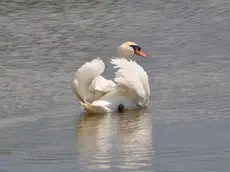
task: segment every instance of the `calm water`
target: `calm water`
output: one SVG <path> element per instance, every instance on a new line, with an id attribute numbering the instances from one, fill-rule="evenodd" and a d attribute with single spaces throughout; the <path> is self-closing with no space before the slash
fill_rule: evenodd
<path id="1" fill-rule="evenodd" d="M 96 171 L 132 171 L 185 172 L 203 171 L 229 172 L 230 152 L 230 55 L 230 2 L 226 0 L 180 1 L 176 0 L 117 1 L 51 0 L 1 0 L 0 9 L 0 144 L 0 172 L 8 172 L 73 171 L 77 172 Z M 108 61 L 115 53 L 116 47 L 126 40 L 136 41 L 148 55 L 148 59 L 133 57 L 148 72 L 151 89 L 151 104 L 148 109 L 124 114 L 113 114 L 90 116 L 84 113 L 71 90 L 70 84 L 76 70 L 84 63 L 96 57 L 103 58 L 107 67 L 104 76 L 114 78 L 114 71 Z"/>

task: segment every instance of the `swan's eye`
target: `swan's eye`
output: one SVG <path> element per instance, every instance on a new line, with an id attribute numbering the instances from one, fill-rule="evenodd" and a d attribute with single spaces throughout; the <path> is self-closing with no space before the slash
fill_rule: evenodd
<path id="1" fill-rule="evenodd" d="M 134 51 L 138 50 L 139 52 L 141 49 L 142 48 L 137 45 L 130 45 L 130 48 L 131 46 L 134 50 Z"/>

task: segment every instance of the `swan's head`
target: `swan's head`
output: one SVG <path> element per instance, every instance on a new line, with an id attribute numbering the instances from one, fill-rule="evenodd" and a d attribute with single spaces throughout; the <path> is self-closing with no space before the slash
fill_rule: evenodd
<path id="1" fill-rule="evenodd" d="M 129 42 L 126 42 L 120 45 L 117 49 L 117 56 L 120 58 L 127 58 L 132 55 L 135 54 L 143 57 L 147 57 L 147 55 L 141 51 L 141 47 L 136 44 L 136 43 L 128 41 Z"/>

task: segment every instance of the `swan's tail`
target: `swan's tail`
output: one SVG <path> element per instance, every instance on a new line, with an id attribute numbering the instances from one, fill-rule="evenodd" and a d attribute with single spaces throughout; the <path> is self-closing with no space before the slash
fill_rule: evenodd
<path id="1" fill-rule="evenodd" d="M 81 106 L 85 109 L 84 110 L 90 114 L 104 113 L 107 112 L 105 108 L 101 106 L 92 104 L 90 103 L 85 102 L 81 102 Z"/>
<path id="2" fill-rule="evenodd" d="M 94 79 L 102 74 L 104 70 L 105 66 L 103 62 L 103 61 L 98 58 L 91 61 L 92 62 L 87 62 L 80 68 L 78 70 L 75 74 L 75 75 L 74 79 L 72 83 L 72 88 L 76 96 L 81 102 L 85 102 L 85 99 L 89 91 L 89 89 L 88 89 L 91 83 Z"/>
<path id="3" fill-rule="evenodd" d="M 89 103 L 83 99 L 82 98 L 79 93 L 74 84 L 74 83 L 73 81 L 72 88 L 76 96 L 80 101 L 81 106 L 85 109 L 84 110 L 90 114 L 103 113 L 105 112 L 104 108 L 100 106 L 91 104 L 92 103 Z"/>

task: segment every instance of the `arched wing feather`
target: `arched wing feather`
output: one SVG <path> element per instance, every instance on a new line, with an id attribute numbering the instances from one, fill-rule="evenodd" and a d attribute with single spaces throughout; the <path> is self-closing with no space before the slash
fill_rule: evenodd
<path id="1" fill-rule="evenodd" d="M 109 92 L 114 89 L 114 88 L 116 84 L 110 80 L 108 80 L 100 75 L 104 72 L 105 66 L 104 62 L 100 59 L 98 58 L 88 62 L 87 62 L 80 68 L 78 70 L 75 74 L 75 77 L 72 86 L 74 91 L 76 95 L 80 100 L 80 101 L 84 102 L 88 99 L 94 100 L 95 98 L 99 98 L 105 94 L 102 93 L 106 93 Z"/>
<path id="2" fill-rule="evenodd" d="M 111 63 L 115 65 L 114 68 L 119 68 L 117 72 L 116 73 L 115 81 L 116 83 L 124 85 L 130 89 L 136 94 L 137 98 L 137 104 L 140 106 L 144 106 L 148 105 L 149 100 L 149 96 L 150 92 L 149 86 L 147 73 L 145 72 L 143 68 L 134 61 L 131 60 L 129 61 L 125 59 L 120 59 L 116 58 L 111 60 Z"/>

